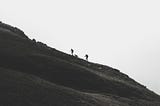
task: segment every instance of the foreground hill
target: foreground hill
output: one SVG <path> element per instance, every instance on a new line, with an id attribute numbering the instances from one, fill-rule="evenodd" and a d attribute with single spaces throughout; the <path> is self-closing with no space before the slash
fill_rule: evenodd
<path id="1" fill-rule="evenodd" d="M 118 70 L 104 65 L 88 62 L 84 60 L 64 53 L 53 48 L 49 47 L 45 44 L 30 39 L 25 35 L 23 31 L 19 30 L 19 29 L 3 23 L 0 23 L 0 81 L 0 85 L 1 89 L 0 102 L 3 106 L 33 106 L 37 105 L 42 106 L 102 106 L 160 106 L 160 96 L 149 90 L 144 86 L 138 83 L 132 79 L 128 76 L 122 73 Z"/>

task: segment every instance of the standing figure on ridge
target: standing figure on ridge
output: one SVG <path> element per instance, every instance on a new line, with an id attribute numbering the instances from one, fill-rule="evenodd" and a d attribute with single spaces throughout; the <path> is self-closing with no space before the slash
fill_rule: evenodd
<path id="1" fill-rule="evenodd" d="M 88 55 L 87 54 L 85 55 L 87 62 L 88 60 Z"/>
<path id="2" fill-rule="evenodd" d="M 75 50 L 71 49 L 71 55 L 73 56 L 74 51 Z"/>

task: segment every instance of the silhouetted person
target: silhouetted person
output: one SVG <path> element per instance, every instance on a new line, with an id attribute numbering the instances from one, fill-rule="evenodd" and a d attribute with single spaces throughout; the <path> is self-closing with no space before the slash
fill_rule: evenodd
<path id="1" fill-rule="evenodd" d="M 88 60 L 88 55 L 87 54 L 85 55 L 87 62 Z"/>
<path id="2" fill-rule="evenodd" d="M 75 50 L 71 49 L 71 55 L 73 56 L 74 51 Z"/>

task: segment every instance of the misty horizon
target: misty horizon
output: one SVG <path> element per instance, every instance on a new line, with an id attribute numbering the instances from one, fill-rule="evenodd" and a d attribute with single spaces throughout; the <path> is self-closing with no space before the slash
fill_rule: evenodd
<path id="1" fill-rule="evenodd" d="M 160 43 L 160 15 L 158 14 L 160 9 L 159 5 L 160 1 L 156 0 L 152 1 L 148 0 L 140 0 L 130 1 L 124 0 L 120 1 L 116 0 L 112 1 L 104 1 L 106 0 L 99 1 L 95 0 L 79 1 L 75 1 L 71 0 L 67 1 L 59 0 L 61 1 L 50 1 L 52 0 L 40 1 L 37 0 L 33 1 L 29 0 L 27 1 L 19 0 L 11 1 L 5 0 L 0 8 L 1 18 L 0 18 L 2 22 L 12 25 L 21 29 L 25 32 L 26 35 L 39 41 L 46 43 L 47 45 L 64 52 L 70 54 L 70 48 L 74 49 L 74 53 L 78 55 L 81 58 L 85 59 L 85 54 L 89 54 L 89 61 L 97 63 L 101 63 L 108 66 L 118 69 L 122 72 L 128 75 L 132 78 L 144 85 L 148 88 L 159 94 L 160 94 L 160 84 L 159 79 L 160 71 L 160 51 L 159 47 Z M 6 5 L 11 9 L 5 9 Z"/>

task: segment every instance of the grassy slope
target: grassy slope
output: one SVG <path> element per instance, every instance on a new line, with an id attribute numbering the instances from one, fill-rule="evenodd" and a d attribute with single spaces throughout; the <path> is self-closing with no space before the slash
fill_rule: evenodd
<path id="1" fill-rule="evenodd" d="M 0 104 L 4 106 L 11 106 L 9 105 L 16 106 L 67 106 L 74 106 L 78 104 L 78 106 L 98 106 L 100 105 L 104 106 L 108 103 L 99 99 L 81 92 L 71 89 L 66 88 L 62 86 L 59 86 L 39 78 L 32 75 L 27 74 L 15 71 L 2 68 L 0 68 L 0 88 L 1 86 L 0 95 Z M 116 103 L 121 104 L 116 101 L 113 101 Z"/>
<path id="2" fill-rule="evenodd" d="M 23 36 L 5 28 L 0 28 L 0 58 L 1 58 L 0 62 L 0 66 L 8 69 L 12 69 L 16 70 L 20 72 L 27 73 L 37 76 L 53 83 L 74 89 L 78 91 L 85 92 L 89 95 L 95 97 L 100 98 L 108 103 L 117 104 L 121 104 L 118 102 L 114 102 L 114 97 L 122 103 L 124 100 L 127 104 L 131 105 L 135 103 L 139 104 L 141 106 L 145 104 L 153 106 L 159 106 L 160 97 L 154 93 L 150 91 L 130 78 L 126 75 L 122 73 L 117 70 L 110 67 L 98 64 L 87 62 L 81 59 L 79 59 L 61 52 L 49 47 L 48 47 L 41 43 L 37 43 Z M 110 98 L 113 102 L 108 102 Z M 104 103 L 101 101 L 101 106 Z M 154 100 L 156 102 L 150 102 Z"/>

